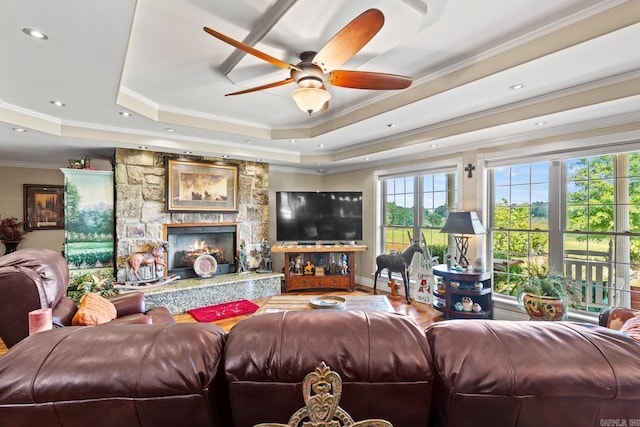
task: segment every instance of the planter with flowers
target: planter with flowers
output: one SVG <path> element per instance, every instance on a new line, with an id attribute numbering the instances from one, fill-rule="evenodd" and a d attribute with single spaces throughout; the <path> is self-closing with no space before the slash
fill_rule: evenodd
<path id="1" fill-rule="evenodd" d="M 529 267 L 527 280 L 519 287 L 520 294 L 518 298 L 531 320 L 550 320 L 554 321 L 565 320 L 567 316 L 567 308 L 576 308 L 580 307 L 582 301 L 581 296 L 581 292 L 570 283 L 566 279 L 562 274 L 551 270 L 545 265 L 534 264 Z"/>
<path id="2" fill-rule="evenodd" d="M 113 273 L 107 272 L 98 273 L 99 272 L 89 273 L 73 275 L 70 278 L 70 283 L 66 293 L 74 302 L 79 303 L 82 296 L 88 293 L 96 293 L 105 298 L 117 295 L 120 293 L 119 289 L 115 288 L 113 280 Z"/>
<path id="3" fill-rule="evenodd" d="M 25 235 L 28 231 L 24 229 L 24 223 L 15 217 L 0 217 L 0 240 L 5 246 L 5 254 L 13 252 L 17 249 L 17 245 L 23 240 Z"/>

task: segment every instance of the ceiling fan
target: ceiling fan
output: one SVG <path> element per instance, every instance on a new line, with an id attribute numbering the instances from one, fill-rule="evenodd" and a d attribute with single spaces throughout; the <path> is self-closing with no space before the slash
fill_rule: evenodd
<path id="1" fill-rule="evenodd" d="M 384 15 L 379 9 L 368 9 L 344 27 L 327 43 L 318 52 L 308 51 L 300 53 L 300 62 L 295 65 L 287 63 L 252 47 L 205 26 L 203 31 L 243 51 L 279 67 L 290 70 L 290 77 L 279 81 L 227 94 L 227 96 L 244 94 L 280 86 L 295 82 L 299 87 L 290 94 L 300 109 L 309 113 L 326 110 L 331 96 L 324 84 L 348 88 L 379 90 L 395 90 L 407 88 L 412 84 L 412 78 L 394 74 L 349 70 L 336 70 L 366 45 L 384 25 Z M 329 75 L 325 81 L 325 74 Z"/>

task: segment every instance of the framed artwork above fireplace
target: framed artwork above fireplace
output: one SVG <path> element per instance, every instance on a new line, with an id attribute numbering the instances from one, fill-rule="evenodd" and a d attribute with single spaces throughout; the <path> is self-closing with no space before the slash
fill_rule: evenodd
<path id="1" fill-rule="evenodd" d="M 238 212 L 238 165 L 230 165 L 207 162 L 176 159 L 168 159 L 166 165 L 166 174 L 167 190 L 166 194 L 167 212 Z"/>

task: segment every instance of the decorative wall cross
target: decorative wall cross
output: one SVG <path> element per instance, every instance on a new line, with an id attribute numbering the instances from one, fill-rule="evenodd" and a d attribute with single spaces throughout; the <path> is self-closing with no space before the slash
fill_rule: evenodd
<path id="1" fill-rule="evenodd" d="M 475 171 L 475 166 L 474 166 L 470 163 L 465 167 L 464 171 L 468 172 L 467 173 L 467 177 L 470 178 L 472 178 L 472 173 L 474 169 Z"/>

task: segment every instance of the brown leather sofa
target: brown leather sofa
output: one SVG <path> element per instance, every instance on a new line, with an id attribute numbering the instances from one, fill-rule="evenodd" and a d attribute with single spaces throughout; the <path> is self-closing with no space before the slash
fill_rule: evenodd
<path id="1" fill-rule="evenodd" d="M 599 326 L 566 322 L 542 322 L 474 321 L 458 320 L 436 323 L 425 332 L 433 357 L 434 382 L 430 426 L 499 426 L 503 427 L 548 426 L 591 426 L 616 425 L 617 420 L 640 422 L 640 343 L 616 331 Z"/>
<path id="2" fill-rule="evenodd" d="M 215 326 L 207 324 L 175 324 L 142 325 L 138 324 L 116 325 L 109 324 L 95 327 L 66 327 L 38 333 L 22 340 L 0 358 L 0 425 L 8 427 L 65 426 L 105 427 L 154 426 L 228 426 L 228 402 L 225 391 L 220 397 L 219 390 L 223 390 L 222 355 L 226 333 Z"/>
<path id="3" fill-rule="evenodd" d="M 422 330 L 407 318 L 386 313 L 320 310 L 308 312 L 273 313 L 258 315 L 238 323 L 228 335 L 215 325 L 194 323 L 166 325 L 108 325 L 96 327 L 70 327 L 37 333 L 20 342 L 0 358 L 0 418 L 3 426 L 128 427 L 178 426 L 201 427 L 251 426 L 259 422 L 286 422 L 295 411 L 304 406 L 302 384 L 305 375 L 324 362 L 343 378 L 342 406 L 355 419 L 386 418 L 397 427 L 423 425 L 428 422 L 432 375 L 429 350 Z"/>
<path id="4" fill-rule="evenodd" d="M 296 410 L 304 406 L 302 387 L 303 377 L 323 361 L 340 374 L 344 382 L 340 404 L 356 420 L 379 418 L 390 420 L 395 427 L 439 426 L 601 426 L 640 421 L 640 344 L 623 334 L 603 327 L 566 322 L 506 322 L 486 320 L 453 320 L 436 323 L 425 332 L 407 317 L 386 313 L 368 313 L 353 311 L 318 310 L 314 311 L 261 314 L 241 321 L 228 334 L 211 324 L 136 325 L 109 325 L 92 328 L 65 328 L 38 333 L 17 344 L 0 358 L 0 419 L 9 426 L 173 426 L 177 425 L 249 427 L 259 422 L 285 423 Z"/>
<path id="5" fill-rule="evenodd" d="M 323 362 L 340 374 L 343 382 L 340 406 L 356 420 L 385 419 L 397 427 L 428 425 L 432 384 L 431 355 L 422 330 L 407 318 L 389 313 L 317 310 L 279 313 L 255 316 L 239 323 L 231 330 L 225 350 L 225 373 L 228 381 L 234 427 L 249 426 L 262 422 L 286 423 L 294 412 L 304 406 L 302 384 L 304 377 Z"/>
<path id="6" fill-rule="evenodd" d="M 7 347 L 11 347 L 29 335 L 29 312 L 41 308 L 52 308 L 54 327 L 70 326 L 78 307 L 66 294 L 69 281 L 69 273 L 66 261 L 59 253 L 48 249 L 29 248 L 20 250 L 0 257 L 0 337 Z M 121 323 L 171 323 L 176 322 L 167 308 L 159 307 L 146 311 L 144 294 L 140 292 L 129 292 L 109 299 L 116 306 L 117 318 L 112 322 Z"/>

